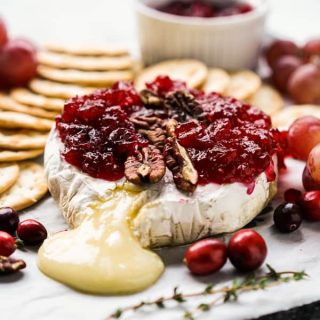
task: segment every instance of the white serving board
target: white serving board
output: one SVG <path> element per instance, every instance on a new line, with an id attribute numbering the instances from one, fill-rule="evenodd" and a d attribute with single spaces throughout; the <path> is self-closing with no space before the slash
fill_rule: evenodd
<path id="1" fill-rule="evenodd" d="M 31 249 L 26 252 L 17 251 L 14 256 L 23 258 L 27 263 L 27 268 L 21 273 L 0 278 L 1 320 L 13 319 L 18 320 L 67 320 L 71 319 L 84 320 L 100 320 L 104 319 L 117 308 L 164 295 L 170 294 L 175 286 L 179 286 L 185 292 L 204 288 L 206 284 L 211 282 L 223 285 L 238 275 L 228 261 L 223 270 L 212 276 L 204 277 L 192 277 L 182 262 L 185 247 L 158 250 L 166 264 L 166 271 L 160 280 L 151 288 L 141 293 L 129 296 L 111 297 L 89 295 L 77 292 L 63 285 L 48 278 L 39 271 L 36 264 L 37 253 Z M 267 262 L 278 270 L 304 270 L 311 276 L 310 280 L 287 284 L 263 291 L 258 291 L 241 295 L 238 302 L 230 303 L 217 307 L 209 313 L 205 313 L 200 319 L 238 320 L 247 319 L 309 303 L 320 299 L 320 256 L 318 250 L 320 223 L 303 223 L 302 228 L 291 234 L 279 234 L 272 225 L 272 213 L 268 213 L 263 222 L 259 223 L 257 229 L 265 238 L 269 250 Z M 21 219 L 34 218 L 44 223 L 50 232 L 54 232 L 66 229 L 65 223 L 52 199 L 48 197 L 38 205 L 21 214 Z M 301 189 L 301 175 L 304 163 L 289 159 L 287 172 L 280 177 L 279 196 L 287 187 L 293 187 Z M 140 312 L 123 319 L 181 319 L 184 309 L 180 307 L 163 311 L 149 312 Z M 276 199 L 277 203 L 282 200 Z"/>

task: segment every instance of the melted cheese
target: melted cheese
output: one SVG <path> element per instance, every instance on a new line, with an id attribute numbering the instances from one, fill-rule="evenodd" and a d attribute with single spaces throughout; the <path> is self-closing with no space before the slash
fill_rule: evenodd
<path id="1" fill-rule="evenodd" d="M 144 202 L 144 192 L 137 193 L 116 189 L 109 198 L 102 202 L 96 201 L 92 206 L 91 214 L 87 215 L 81 224 L 75 229 L 58 233 L 48 238 L 39 250 L 38 263 L 40 270 L 50 277 L 81 291 L 97 294 L 121 294 L 138 292 L 152 285 L 161 275 L 164 269 L 164 265 L 159 257 L 151 251 L 143 248 L 130 231 L 128 221 Z"/>

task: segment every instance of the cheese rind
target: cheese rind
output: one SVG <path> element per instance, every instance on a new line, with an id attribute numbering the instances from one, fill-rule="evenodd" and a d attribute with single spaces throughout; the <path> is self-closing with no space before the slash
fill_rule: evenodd
<path id="1" fill-rule="evenodd" d="M 189 243 L 207 236 L 234 231 L 241 228 L 252 220 L 267 204 L 276 193 L 276 181 L 268 182 L 264 172 L 257 177 L 255 187 L 252 193 L 248 194 L 246 186 L 240 183 L 225 184 L 221 185 L 213 184 L 208 184 L 204 186 L 198 186 L 195 192 L 190 196 L 179 191 L 173 183 L 171 173 L 167 172 L 164 179 L 158 183 L 141 190 L 144 199 L 143 203 L 136 212 L 134 216 L 129 219 L 133 231 L 143 247 L 156 247 Z M 65 161 L 60 152 L 63 146 L 53 128 L 48 141 L 45 152 L 45 166 L 48 179 L 49 190 L 61 209 L 66 220 L 72 228 L 79 226 L 86 216 L 91 213 L 91 203 L 97 200 L 102 201 L 108 198 L 117 187 L 126 187 L 139 188 L 129 184 L 123 179 L 116 182 L 110 182 L 90 177 Z"/>

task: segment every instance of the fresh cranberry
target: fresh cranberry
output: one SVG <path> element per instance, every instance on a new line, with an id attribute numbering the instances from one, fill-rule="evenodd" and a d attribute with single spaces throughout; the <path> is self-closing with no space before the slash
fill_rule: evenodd
<path id="1" fill-rule="evenodd" d="M 276 228 L 281 232 L 285 233 L 292 232 L 298 229 L 301 224 L 302 220 L 302 215 L 301 210 L 299 206 L 293 203 L 285 203 L 280 205 L 276 208 L 276 209 L 273 217 Z"/>
<path id="2" fill-rule="evenodd" d="M 0 230 L 4 231 L 12 235 L 15 233 L 19 222 L 19 217 L 16 211 L 13 209 L 9 207 L 3 207 L 1 208 L 0 209 Z"/>
<path id="3" fill-rule="evenodd" d="M 255 231 L 251 229 L 244 229 L 235 233 L 231 238 L 228 244 L 228 256 L 232 264 L 240 271 L 252 271 L 260 267 L 263 263 L 266 257 L 267 253 L 267 247 L 265 242 L 263 238 Z"/>
<path id="4" fill-rule="evenodd" d="M 316 182 L 312 177 L 307 167 L 308 166 L 305 166 L 302 177 L 302 180 L 304 188 L 307 191 L 320 190 L 320 183 Z"/>
<path id="5" fill-rule="evenodd" d="M 301 205 L 303 209 L 303 217 L 310 221 L 320 221 L 320 191 L 318 190 L 316 191 L 310 191 L 305 193 L 302 200 Z"/>
<path id="6" fill-rule="evenodd" d="M 0 256 L 9 256 L 15 251 L 17 246 L 16 245 L 14 238 L 8 233 L 3 231 L 0 231 Z"/>
<path id="7" fill-rule="evenodd" d="M 42 243 L 47 237 L 47 232 L 45 227 L 39 222 L 30 218 L 19 223 L 17 230 L 17 234 L 20 239 L 26 244 L 31 245 L 37 245 Z"/>
<path id="8" fill-rule="evenodd" d="M 292 188 L 285 190 L 284 197 L 285 201 L 289 203 L 294 203 L 296 204 L 300 202 L 302 198 L 302 192 L 299 190 Z"/>
<path id="9" fill-rule="evenodd" d="M 187 266 L 192 273 L 198 275 L 204 275 L 208 274 L 213 273 L 221 269 L 226 262 L 227 256 L 227 250 L 225 244 L 221 240 L 215 239 L 205 239 L 197 242 L 189 247 L 186 251 L 184 261 Z"/>

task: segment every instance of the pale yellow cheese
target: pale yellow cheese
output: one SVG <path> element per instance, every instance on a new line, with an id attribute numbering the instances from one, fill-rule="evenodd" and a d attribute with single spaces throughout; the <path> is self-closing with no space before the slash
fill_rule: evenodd
<path id="1" fill-rule="evenodd" d="M 140 206 L 142 193 L 136 193 L 123 190 L 115 190 L 112 195 L 107 201 L 95 203 L 91 214 L 86 217 L 80 226 L 75 229 L 58 233 L 48 238 L 39 250 L 38 259 L 38 264 L 41 271 L 50 277 L 81 291 L 97 294 L 124 294 L 138 292 L 152 285 L 161 275 L 164 269 L 164 265 L 158 255 L 149 250 L 142 248 L 140 244 L 132 234 L 129 228 L 128 219 L 135 214 L 135 210 Z"/>

